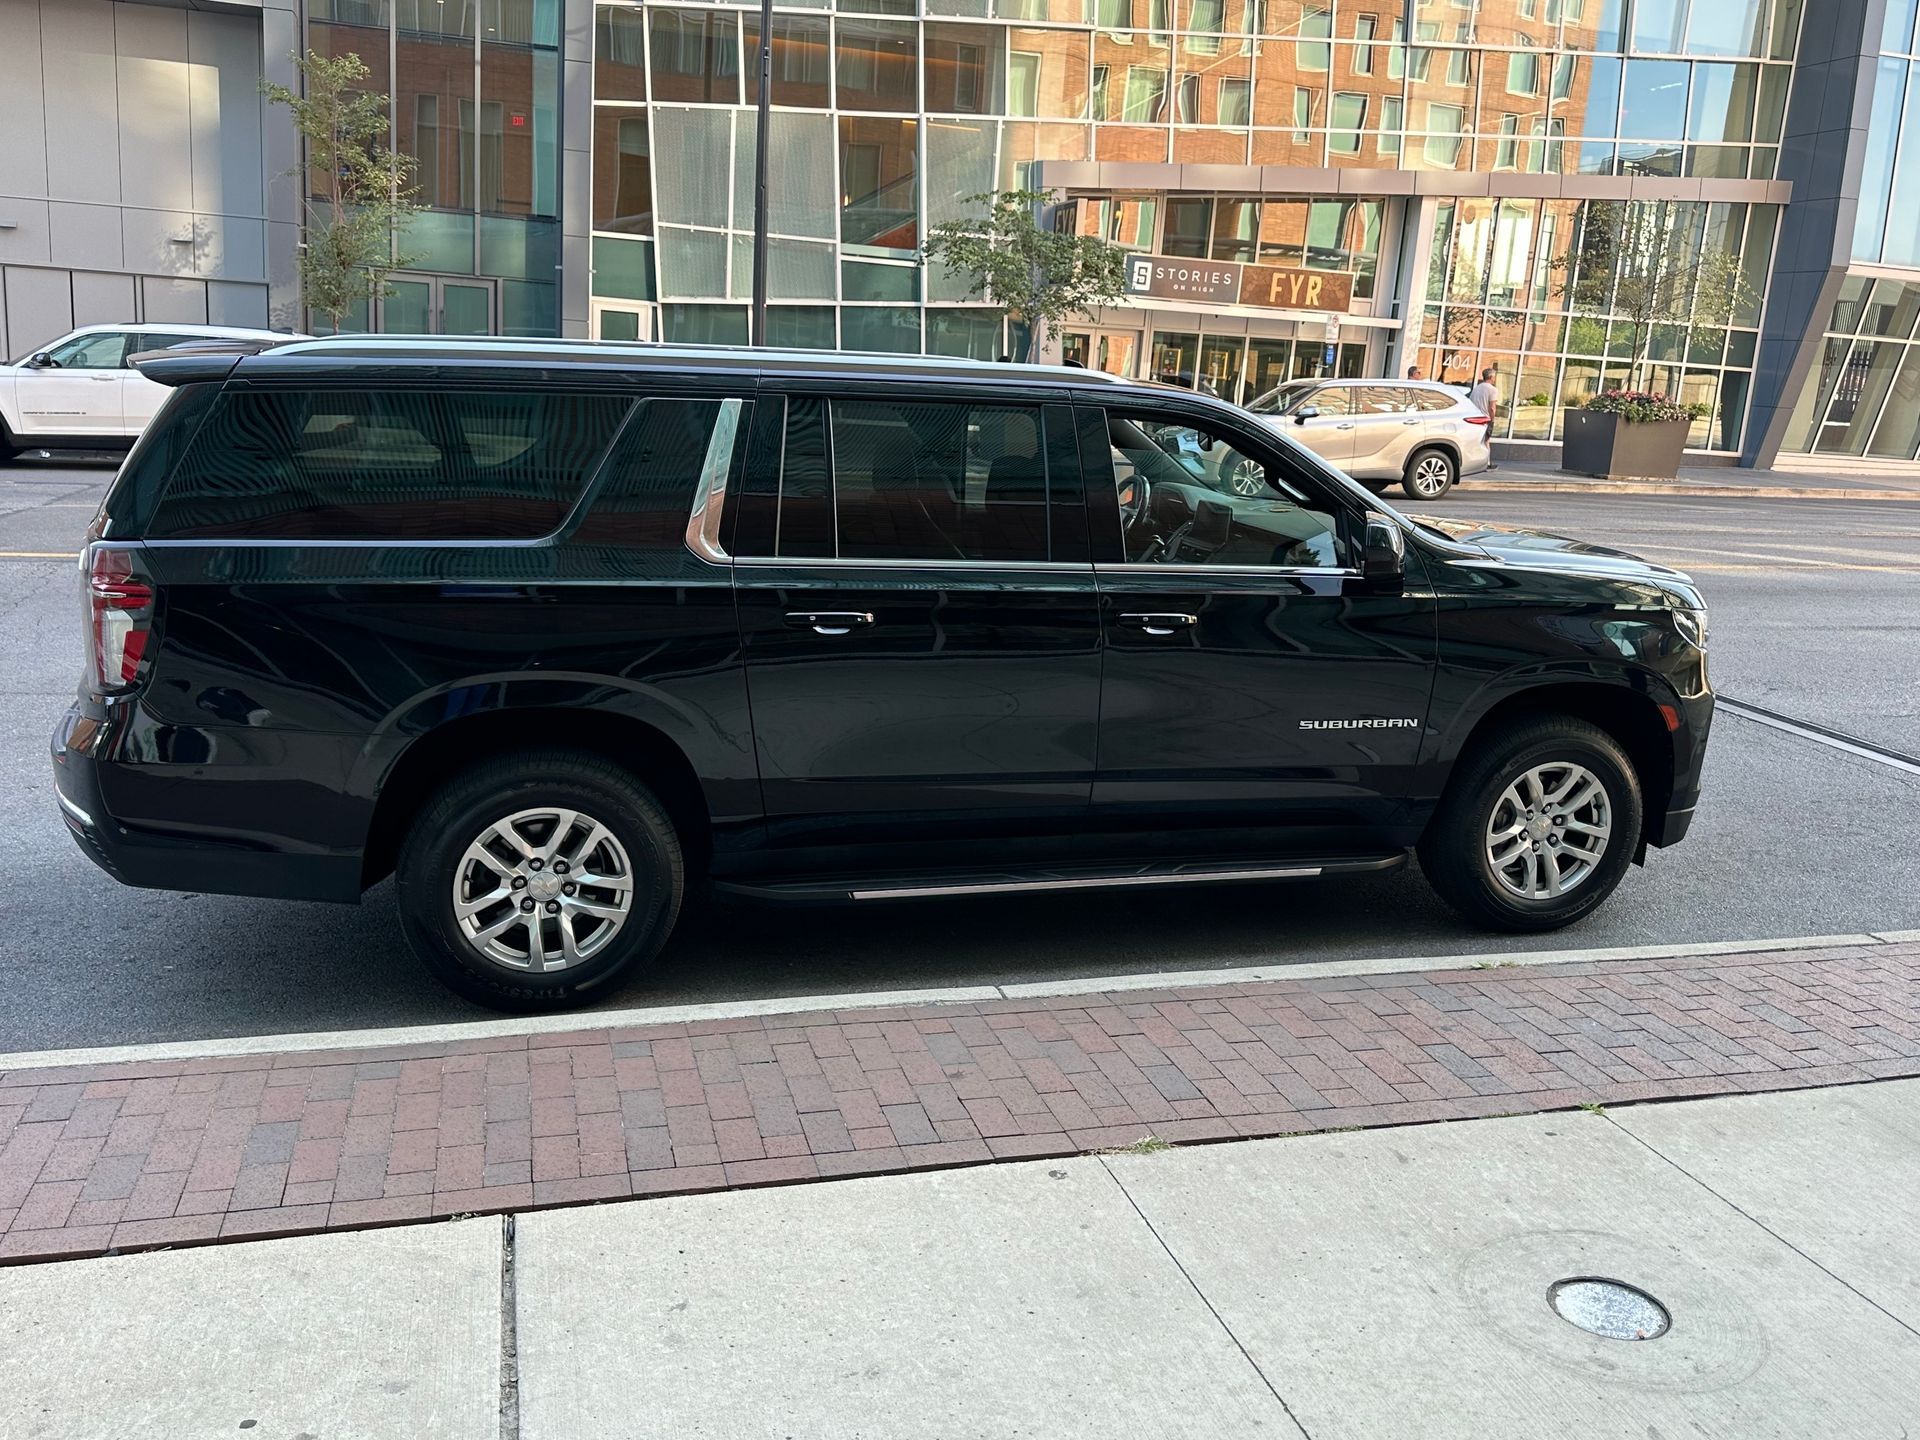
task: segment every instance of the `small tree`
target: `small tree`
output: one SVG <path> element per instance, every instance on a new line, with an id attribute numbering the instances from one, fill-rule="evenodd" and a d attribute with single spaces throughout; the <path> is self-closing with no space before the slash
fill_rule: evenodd
<path id="1" fill-rule="evenodd" d="M 310 51 L 292 57 L 302 78 L 304 95 L 282 85 L 262 82 L 261 91 L 271 103 L 286 106 L 306 148 L 306 162 L 286 172 L 302 180 L 306 239 L 297 261 L 304 303 L 308 309 L 325 315 L 337 333 L 356 304 L 390 294 L 389 274 L 418 258 L 397 251 L 396 235 L 421 207 L 415 203 L 414 159 L 388 145 L 388 96 L 364 88 L 371 72 L 355 53 L 332 57 Z"/>
<path id="2" fill-rule="evenodd" d="M 1055 201 L 1056 192 L 1021 189 L 967 196 L 967 204 L 984 213 L 934 225 L 924 251 L 929 260 L 944 263 L 971 282 L 968 296 L 983 296 L 1003 313 L 1024 323 L 1028 335 L 1020 359 L 1031 359 L 1039 346 L 1041 329 L 1076 314 L 1088 317 L 1094 306 L 1116 304 L 1125 297 L 1125 249 L 1100 237 L 1056 232 L 1039 225 L 1038 210 Z"/>
<path id="3" fill-rule="evenodd" d="M 1754 303 L 1756 293 L 1733 249 L 1684 231 L 1677 222 L 1681 211 L 1662 202 L 1591 202 L 1583 215 L 1578 247 L 1552 263 L 1555 269 L 1570 273 L 1568 310 L 1602 325 L 1609 316 L 1628 325 L 1623 357 L 1628 361 L 1628 389 L 1645 385 L 1655 339 L 1664 329 L 1680 337 L 1689 323 L 1721 328 Z"/>

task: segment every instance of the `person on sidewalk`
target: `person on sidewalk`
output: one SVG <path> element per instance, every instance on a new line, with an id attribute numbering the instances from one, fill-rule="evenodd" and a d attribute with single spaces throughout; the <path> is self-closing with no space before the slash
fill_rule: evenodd
<path id="1" fill-rule="evenodd" d="M 1421 381 L 1425 378 L 1423 372 L 1418 364 L 1412 364 L 1407 367 L 1406 376 L 1407 380 L 1412 381 Z"/>
<path id="2" fill-rule="evenodd" d="M 1501 397 L 1497 385 L 1497 372 L 1494 366 L 1487 366 L 1483 370 L 1478 381 L 1470 389 L 1468 399 L 1488 418 L 1490 436 L 1494 429 Z M 1498 469 L 1497 465 L 1490 462 L 1487 469 Z"/>

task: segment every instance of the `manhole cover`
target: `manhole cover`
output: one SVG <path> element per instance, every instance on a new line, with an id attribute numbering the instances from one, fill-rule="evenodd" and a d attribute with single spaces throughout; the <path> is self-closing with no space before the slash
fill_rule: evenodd
<path id="1" fill-rule="evenodd" d="M 1668 1331 L 1672 1320 L 1663 1306 L 1645 1291 L 1618 1281 L 1595 1277 L 1577 1277 L 1559 1281 L 1550 1288 L 1548 1300 L 1562 1318 L 1584 1330 L 1604 1338 L 1633 1341 L 1656 1339 Z"/>

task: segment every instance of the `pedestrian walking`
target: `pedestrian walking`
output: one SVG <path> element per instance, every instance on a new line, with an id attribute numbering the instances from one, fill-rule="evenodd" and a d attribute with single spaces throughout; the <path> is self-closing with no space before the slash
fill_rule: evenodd
<path id="1" fill-rule="evenodd" d="M 1469 391 L 1469 399 L 1489 420 L 1489 437 L 1495 432 L 1498 410 L 1501 398 L 1497 383 L 1497 372 L 1494 366 L 1487 366 L 1482 371 L 1479 379 Z M 1498 469 L 1497 465 L 1489 463 L 1488 469 Z"/>
<path id="2" fill-rule="evenodd" d="M 1491 422 L 1497 420 L 1497 412 L 1501 397 L 1497 384 L 1497 373 L 1495 367 L 1489 366 L 1482 371 L 1478 381 L 1470 389 L 1469 398 Z"/>
<path id="3" fill-rule="evenodd" d="M 1423 372 L 1418 364 L 1412 364 L 1407 367 L 1406 378 L 1410 381 L 1422 381 L 1425 377 Z"/>

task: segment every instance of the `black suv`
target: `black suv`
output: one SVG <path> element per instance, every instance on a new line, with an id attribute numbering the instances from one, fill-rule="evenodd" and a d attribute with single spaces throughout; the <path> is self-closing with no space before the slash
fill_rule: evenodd
<path id="1" fill-rule="evenodd" d="M 261 355 L 161 358 L 145 371 L 176 390 L 120 470 L 84 552 L 89 672 L 52 742 L 60 806 L 80 845 L 130 885 L 351 902 L 391 872 L 410 941 L 447 984 L 501 1008 L 553 1007 L 604 992 L 658 951 L 694 883 L 766 896 L 871 900 L 965 893 L 1254 880 L 1389 869 L 1415 851 L 1437 891 L 1473 921 L 1513 931 L 1561 927 L 1600 905 L 1629 864 L 1686 833 L 1712 711 L 1699 593 L 1677 572 L 1560 538 L 1405 518 L 1245 412 L 1202 394 L 1075 370 L 890 356 L 551 343 L 340 340 L 293 343 Z"/>

